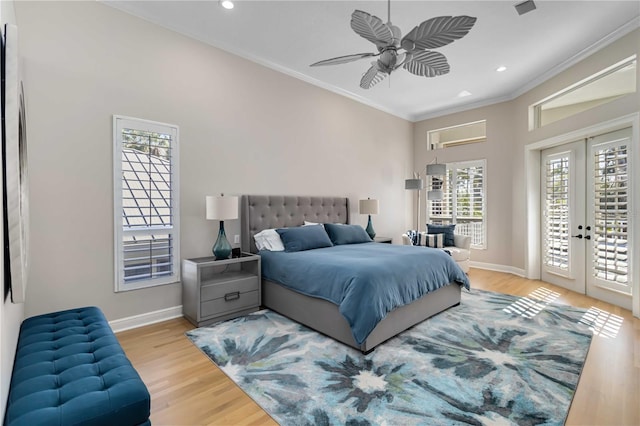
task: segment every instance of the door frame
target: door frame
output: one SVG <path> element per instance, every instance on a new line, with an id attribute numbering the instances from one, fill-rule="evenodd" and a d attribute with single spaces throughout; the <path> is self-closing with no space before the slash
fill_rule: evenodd
<path id="1" fill-rule="evenodd" d="M 525 277 L 531 279 L 540 279 L 541 263 L 541 203 L 540 172 L 541 168 L 540 151 L 580 139 L 587 138 L 631 126 L 631 139 L 630 154 L 636 160 L 631 163 L 630 172 L 633 182 L 640 182 L 640 113 L 635 113 L 618 118 L 525 145 L 524 150 L 525 182 Z M 640 221 L 640 184 L 632 188 L 632 203 L 630 216 Z M 633 294 L 632 311 L 634 316 L 640 318 L 640 279 L 634 279 L 632 290 Z M 640 251 L 640 223 L 632 227 L 630 239 L 634 252 Z M 631 269 L 637 278 L 640 274 L 640 256 L 635 254 L 631 263 Z"/>

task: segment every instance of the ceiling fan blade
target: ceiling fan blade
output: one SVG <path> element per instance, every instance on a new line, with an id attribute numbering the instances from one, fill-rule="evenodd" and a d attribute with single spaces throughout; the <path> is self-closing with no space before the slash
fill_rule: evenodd
<path id="1" fill-rule="evenodd" d="M 450 71 L 450 67 L 445 56 L 438 52 L 430 51 L 415 52 L 412 58 L 403 65 L 406 70 L 418 76 L 432 77 L 445 74 Z"/>
<path id="2" fill-rule="evenodd" d="M 371 67 L 369 69 L 363 76 L 360 83 L 360 87 L 364 89 L 368 89 L 372 87 L 381 81 L 385 78 L 387 74 L 379 70 L 376 62 L 373 62 Z"/>
<path id="3" fill-rule="evenodd" d="M 351 24 L 351 28 L 359 35 L 375 44 L 379 47 L 385 47 L 393 43 L 393 33 L 387 24 L 383 23 L 381 19 L 366 12 L 356 10 L 352 13 Z"/>
<path id="4" fill-rule="evenodd" d="M 431 49 L 441 47 L 465 36 L 471 29 L 477 20 L 475 17 L 463 16 L 440 16 L 425 21 L 408 33 L 402 40 L 401 45 L 405 50 L 412 51 L 418 49 Z"/>
<path id="5" fill-rule="evenodd" d="M 317 66 L 334 65 L 347 63 L 351 62 L 368 57 L 377 56 L 379 54 L 371 53 L 362 53 L 358 54 L 355 54 L 342 56 L 334 58 L 324 60 L 314 63 L 310 65 L 312 67 Z"/>

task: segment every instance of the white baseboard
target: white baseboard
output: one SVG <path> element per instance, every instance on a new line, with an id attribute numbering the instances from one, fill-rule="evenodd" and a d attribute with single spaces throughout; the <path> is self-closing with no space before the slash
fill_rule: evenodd
<path id="1" fill-rule="evenodd" d="M 470 267 L 481 269 L 494 271 L 508 273 L 524 278 L 525 277 L 525 273 L 524 269 L 516 268 L 511 266 L 479 262 L 470 261 Z"/>
<path id="2" fill-rule="evenodd" d="M 182 316 L 182 305 L 146 313 L 124 318 L 114 320 L 109 322 L 110 325 L 114 332 L 118 332 L 136 328 L 147 325 L 180 317 Z"/>

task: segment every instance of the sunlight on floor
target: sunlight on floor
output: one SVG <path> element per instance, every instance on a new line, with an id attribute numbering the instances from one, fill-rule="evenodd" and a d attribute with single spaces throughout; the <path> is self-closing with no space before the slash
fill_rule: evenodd
<path id="1" fill-rule="evenodd" d="M 593 331 L 594 335 L 606 338 L 615 338 L 619 332 L 624 320 L 623 318 L 592 306 L 583 316 L 579 322 L 586 325 Z"/>
<path id="2" fill-rule="evenodd" d="M 519 299 L 503 310 L 506 311 L 504 312 L 520 315 L 526 318 L 532 318 L 544 309 L 548 305 L 561 295 L 558 293 L 543 287 L 539 287 L 527 296 Z"/>

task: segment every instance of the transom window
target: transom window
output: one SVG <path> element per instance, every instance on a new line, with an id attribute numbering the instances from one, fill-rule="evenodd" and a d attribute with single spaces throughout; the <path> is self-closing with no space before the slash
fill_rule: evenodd
<path id="1" fill-rule="evenodd" d="M 114 195 L 116 292 L 177 282 L 179 278 L 179 247 L 178 140 L 178 126 L 125 117 L 114 116 Z"/>
<path id="2" fill-rule="evenodd" d="M 429 131 L 427 133 L 427 149 L 432 150 L 448 148 L 475 143 L 486 142 L 486 120 L 479 120 L 481 121 L 472 122 L 453 126 Z"/>
<path id="3" fill-rule="evenodd" d="M 532 130 L 566 118 L 595 107 L 612 101 L 630 93 L 636 93 L 636 69 L 637 65 L 636 56 L 633 55 L 594 74 L 542 100 L 531 106 L 530 121 L 529 129 Z"/>

